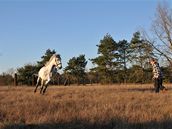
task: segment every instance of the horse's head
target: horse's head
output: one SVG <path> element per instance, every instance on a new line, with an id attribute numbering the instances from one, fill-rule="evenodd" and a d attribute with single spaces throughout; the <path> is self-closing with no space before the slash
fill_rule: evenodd
<path id="1" fill-rule="evenodd" d="M 59 54 L 55 55 L 55 67 L 59 69 L 63 68 L 62 67 L 61 58 Z"/>

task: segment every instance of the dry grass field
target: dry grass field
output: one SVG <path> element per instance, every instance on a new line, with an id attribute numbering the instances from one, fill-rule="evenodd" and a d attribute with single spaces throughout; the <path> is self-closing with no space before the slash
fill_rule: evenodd
<path id="1" fill-rule="evenodd" d="M 150 83 L 150 85 L 121 85 L 99 86 L 71 86 L 67 87 L 61 86 L 49 86 L 45 95 L 40 95 L 39 92 L 34 94 L 34 87 L 0 87 L 0 128 L 3 129 L 172 129 L 172 87 L 168 84 L 168 91 L 164 93 L 157 94 L 152 91 L 152 87 Z"/>

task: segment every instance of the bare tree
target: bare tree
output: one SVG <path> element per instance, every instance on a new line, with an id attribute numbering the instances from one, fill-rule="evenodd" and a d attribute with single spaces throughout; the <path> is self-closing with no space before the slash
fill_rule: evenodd
<path id="1" fill-rule="evenodd" d="M 167 2 L 162 2 L 164 3 L 159 3 L 157 7 L 155 17 L 152 24 L 153 37 L 151 36 L 147 36 L 149 35 L 144 32 L 143 34 L 144 36 L 147 40 L 153 47 L 158 53 L 160 55 L 165 57 L 169 62 L 172 66 L 172 11 Z"/>

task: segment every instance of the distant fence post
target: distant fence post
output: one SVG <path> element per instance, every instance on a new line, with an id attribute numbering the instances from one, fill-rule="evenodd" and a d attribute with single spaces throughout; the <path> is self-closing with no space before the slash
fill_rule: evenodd
<path id="1" fill-rule="evenodd" d="M 17 73 L 15 73 L 14 76 L 14 86 L 17 86 L 18 84 L 17 77 Z"/>
<path id="2" fill-rule="evenodd" d="M 32 85 L 33 87 L 36 83 L 36 80 L 35 75 L 32 75 Z"/>
<path id="3" fill-rule="evenodd" d="M 60 76 L 58 76 L 58 87 L 60 84 Z"/>

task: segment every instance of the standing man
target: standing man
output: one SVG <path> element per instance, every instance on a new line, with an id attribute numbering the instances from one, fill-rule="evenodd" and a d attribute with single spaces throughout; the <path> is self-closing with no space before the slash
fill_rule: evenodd
<path id="1" fill-rule="evenodd" d="M 155 91 L 157 94 L 160 90 L 164 91 L 167 89 L 162 85 L 163 79 L 162 80 L 163 77 L 162 72 L 159 66 L 159 64 L 156 59 L 152 58 L 151 60 L 150 58 L 150 64 L 152 65 L 153 71 L 153 75 L 154 83 Z"/>

